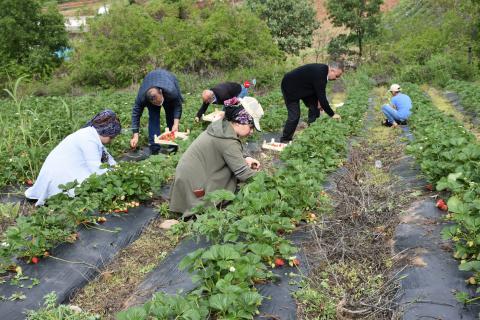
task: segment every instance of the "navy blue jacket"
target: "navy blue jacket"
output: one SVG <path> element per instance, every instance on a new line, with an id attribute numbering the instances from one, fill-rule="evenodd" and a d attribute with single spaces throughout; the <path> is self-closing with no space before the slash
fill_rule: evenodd
<path id="1" fill-rule="evenodd" d="M 135 133 L 139 133 L 140 119 L 145 107 L 152 107 L 153 105 L 146 99 L 146 93 L 150 88 L 155 87 L 159 88 L 163 91 L 164 101 L 163 105 L 166 113 L 173 111 L 173 117 L 180 120 L 182 112 L 182 103 L 184 100 L 181 94 L 177 78 L 171 73 L 163 69 L 157 69 L 147 74 L 142 83 L 138 92 L 132 111 L 132 131 Z"/>

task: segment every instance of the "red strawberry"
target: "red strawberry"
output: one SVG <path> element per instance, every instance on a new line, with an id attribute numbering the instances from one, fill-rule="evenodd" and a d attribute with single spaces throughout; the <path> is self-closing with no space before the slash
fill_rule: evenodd
<path id="1" fill-rule="evenodd" d="M 439 206 L 439 209 L 443 211 L 448 211 L 448 206 L 445 204 L 443 204 Z"/>
<path id="2" fill-rule="evenodd" d="M 247 79 L 244 83 L 244 87 L 247 88 L 249 88 L 250 87 L 250 83 Z"/>
<path id="3" fill-rule="evenodd" d="M 436 207 L 439 208 L 442 206 L 446 205 L 445 201 L 443 199 L 439 199 L 436 203 Z"/>
<path id="4" fill-rule="evenodd" d="M 39 262 L 39 258 L 37 257 L 33 257 L 32 256 L 31 261 L 33 264 L 37 264 Z"/>
<path id="5" fill-rule="evenodd" d="M 431 184 L 427 184 L 425 187 L 425 189 L 429 191 L 433 191 L 433 185 Z"/>
<path id="6" fill-rule="evenodd" d="M 284 260 L 280 258 L 276 258 L 274 262 L 276 267 L 280 267 L 284 265 L 285 264 Z"/>
<path id="7" fill-rule="evenodd" d="M 33 185 L 33 181 L 31 179 L 27 179 L 25 182 L 28 186 L 32 186 Z"/>

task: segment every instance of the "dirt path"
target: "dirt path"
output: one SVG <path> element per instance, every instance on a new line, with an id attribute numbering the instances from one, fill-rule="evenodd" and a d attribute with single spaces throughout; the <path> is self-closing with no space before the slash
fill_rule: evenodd
<path id="1" fill-rule="evenodd" d="M 328 193 L 332 200 L 333 209 L 331 215 L 327 215 L 312 228 L 317 240 L 304 249 L 310 254 L 308 262 L 313 269 L 311 276 L 307 281 L 307 285 L 297 296 L 299 303 L 298 319 L 391 319 L 397 316 L 395 300 L 400 283 L 392 277 L 405 261 L 393 258 L 392 247 L 394 230 L 399 222 L 399 213 L 412 196 L 407 188 L 399 191 L 405 183 L 391 173 L 392 168 L 402 160 L 404 147 L 398 138 L 401 131 L 380 126 L 381 118 L 380 106 L 381 99 L 377 97 L 372 104 L 376 107 L 370 112 L 367 127 L 362 136 L 354 141 L 350 150 L 349 161 L 330 178 Z"/>

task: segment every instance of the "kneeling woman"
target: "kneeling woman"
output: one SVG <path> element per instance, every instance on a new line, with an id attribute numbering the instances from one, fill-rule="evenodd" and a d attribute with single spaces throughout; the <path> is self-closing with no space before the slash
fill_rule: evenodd
<path id="1" fill-rule="evenodd" d="M 27 198 L 37 200 L 36 205 L 43 205 L 46 199 L 60 192 L 59 185 L 74 181 L 81 182 L 93 173 L 100 174 L 105 173 L 107 169 L 101 169 L 102 163 L 107 163 L 113 166 L 116 162 L 107 151 L 103 145 L 108 144 L 121 132 L 121 127 L 120 122 L 116 114 L 110 110 L 106 110 L 99 113 L 81 129 L 69 135 L 52 150 L 46 159 L 41 169 L 38 177 L 34 185 L 24 193 Z"/>
<path id="2" fill-rule="evenodd" d="M 250 157 L 244 157 L 242 144 L 240 138 L 249 136 L 255 127 L 260 132 L 259 120 L 263 115 L 263 109 L 255 99 L 250 97 L 239 99 L 235 97 L 224 102 L 225 106 L 225 115 L 223 119 L 212 122 L 204 132 L 199 135 L 182 156 L 176 169 L 175 178 L 172 188 L 170 206 L 171 211 L 181 213 L 185 216 L 191 215 L 190 209 L 200 204 L 204 195 L 213 191 L 224 189 L 234 192 L 237 186 L 237 181 L 245 181 L 254 175 L 261 165 L 257 160 Z"/>

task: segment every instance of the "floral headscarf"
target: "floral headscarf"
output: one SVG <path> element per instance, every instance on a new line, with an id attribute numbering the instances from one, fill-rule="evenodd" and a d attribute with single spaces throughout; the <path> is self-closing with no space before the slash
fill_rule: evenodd
<path id="1" fill-rule="evenodd" d="M 121 133 L 121 125 L 116 113 L 108 109 L 100 112 L 91 119 L 84 127 L 88 127 L 89 126 L 94 127 L 99 135 L 109 137 L 114 137 Z"/>

